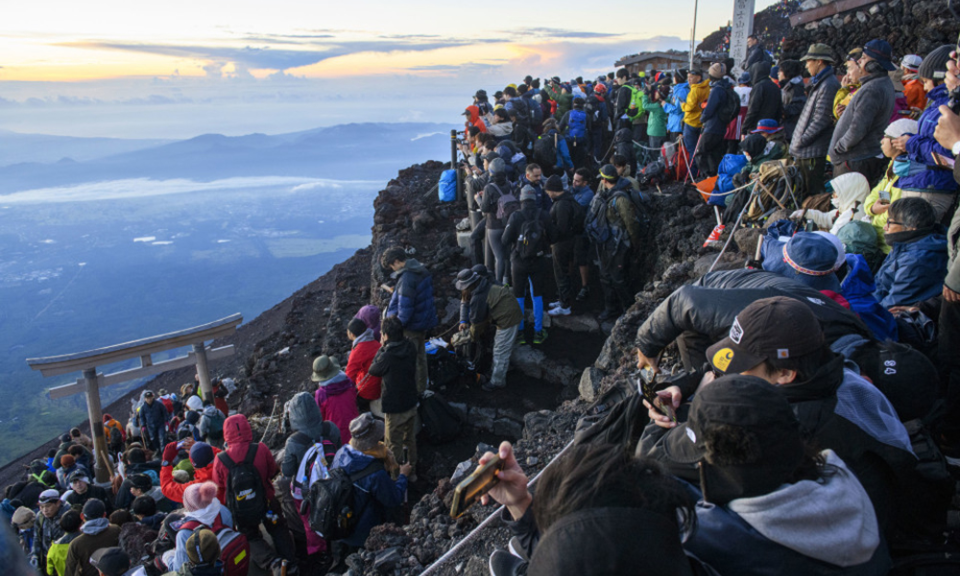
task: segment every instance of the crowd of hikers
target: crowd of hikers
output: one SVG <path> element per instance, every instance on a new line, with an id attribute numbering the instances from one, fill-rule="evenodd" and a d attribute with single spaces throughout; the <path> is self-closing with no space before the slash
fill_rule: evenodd
<path id="1" fill-rule="evenodd" d="M 649 245 L 652 197 L 670 177 L 690 183 L 716 208 L 717 225 L 704 245 L 718 244 L 740 226 L 755 228 L 756 252 L 743 269 L 712 272 L 672 293 L 646 318 L 635 336 L 638 381 L 607 391 L 590 410 L 574 444 L 543 473 L 534 496 L 508 442 L 499 446 L 499 483 L 483 498 L 503 504 L 502 520 L 515 536 L 489 559 L 491 574 L 885 574 L 926 552 L 941 564 L 957 563 L 957 535 L 947 521 L 960 470 L 960 218 L 956 215 L 960 121 L 952 95 L 960 86 L 954 45 L 895 60 L 889 43 L 879 39 L 841 56 L 827 45 L 813 44 L 801 59 L 778 62 L 752 37 L 742 74 L 732 77 L 733 62 L 635 75 L 623 69 L 591 81 L 531 78 L 491 95 L 479 89 L 466 109 L 459 170 L 470 209 L 472 267 L 459 271 L 460 316 L 453 342 L 484 391 L 504 389 L 512 353 L 518 345 L 545 343 L 544 313 L 557 317 L 587 306 L 591 272 L 597 270 L 604 297 L 599 321 L 614 320 L 635 302 L 630 266 Z M 246 415 L 228 411 L 232 380 L 217 381 L 206 394 L 195 381 L 173 393 L 144 391 L 126 427 L 106 413 L 103 424 L 115 473 L 108 486 L 93 482 L 97 453 L 90 438 L 73 428 L 46 460 L 33 460 L 24 480 L 7 488 L 2 505 L 30 565 L 45 576 L 298 574 L 349 570 L 344 558 L 362 547 L 374 525 L 401 521 L 409 484 L 416 482 L 418 429 L 435 434 L 435 377 L 429 352 L 438 323 L 432 273 L 401 246 L 389 246 L 380 256 L 390 300 L 385 310 L 367 304 L 343 327 L 351 346 L 345 367 L 328 354 L 313 359 L 309 388 L 286 400 L 283 429 L 290 432 L 280 459 L 255 438 Z M 524 328 L 530 302 L 533 324 Z"/>

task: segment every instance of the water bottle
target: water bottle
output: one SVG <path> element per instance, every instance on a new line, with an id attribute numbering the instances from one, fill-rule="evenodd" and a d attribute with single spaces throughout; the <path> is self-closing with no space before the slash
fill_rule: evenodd
<path id="1" fill-rule="evenodd" d="M 276 514 L 272 511 L 268 511 L 266 514 L 266 519 L 270 521 L 270 523 L 276 525 L 278 520 L 278 518 Z"/>

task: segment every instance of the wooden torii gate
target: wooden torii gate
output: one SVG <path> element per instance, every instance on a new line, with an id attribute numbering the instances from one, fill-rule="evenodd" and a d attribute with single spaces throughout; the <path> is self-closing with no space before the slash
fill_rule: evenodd
<path id="1" fill-rule="evenodd" d="M 212 349 L 205 347 L 204 342 L 231 335 L 242 321 L 240 313 L 203 325 L 183 330 L 78 353 L 40 358 L 26 359 L 32 369 L 40 371 L 45 378 L 81 371 L 84 376 L 73 383 L 53 388 L 48 392 L 51 400 L 85 392 L 93 442 L 96 454 L 96 481 L 101 482 L 109 481 L 111 473 L 103 425 L 99 389 L 104 387 L 195 365 L 204 398 L 212 398 L 212 385 L 210 380 L 208 362 L 234 355 L 233 345 Z M 97 373 L 97 366 L 103 366 L 136 358 L 140 359 L 140 367 L 107 374 Z M 186 355 L 156 363 L 152 359 L 152 355 L 192 344 L 192 351 Z"/>

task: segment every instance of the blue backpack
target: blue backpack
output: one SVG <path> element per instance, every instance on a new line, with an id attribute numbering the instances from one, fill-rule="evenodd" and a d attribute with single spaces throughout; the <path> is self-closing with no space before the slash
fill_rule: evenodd
<path id="1" fill-rule="evenodd" d="M 456 199 L 457 171 L 452 169 L 449 169 L 442 172 L 439 183 L 438 191 L 439 195 L 439 200 L 442 202 L 451 202 Z"/>
<path id="2" fill-rule="evenodd" d="M 574 138 L 586 138 L 586 112 L 574 109 L 569 112 L 569 122 L 568 135 Z"/>

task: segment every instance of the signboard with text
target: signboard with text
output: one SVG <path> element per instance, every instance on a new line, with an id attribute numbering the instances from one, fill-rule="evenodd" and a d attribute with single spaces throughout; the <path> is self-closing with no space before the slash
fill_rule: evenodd
<path id="1" fill-rule="evenodd" d="M 752 33 L 755 5 L 755 0 L 734 0 L 734 11 L 731 25 L 730 42 L 730 57 L 734 59 L 735 63 L 735 76 L 738 76 L 743 70 L 743 64 L 747 56 L 747 37 Z"/>

